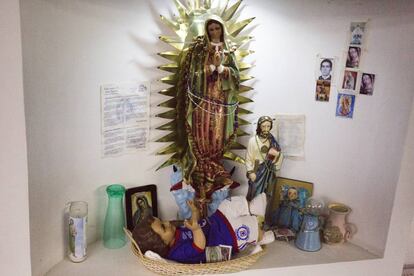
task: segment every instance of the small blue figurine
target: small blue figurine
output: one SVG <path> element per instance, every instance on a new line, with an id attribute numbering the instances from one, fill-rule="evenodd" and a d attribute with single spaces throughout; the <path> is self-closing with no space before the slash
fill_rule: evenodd
<path id="1" fill-rule="evenodd" d="M 319 230 L 320 229 L 319 216 L 323 208 L 323 204 L 321 201 L 310 198 L 307 202 L 304 212 L 305 213 L 301 229 L 299 233 L 297 234 L 295 244 L 299 249 L 306 251 L 312 252 L 317 251 L 321 249 L 321 242 Z"/>
<path id="2" fill-rule="evenodd" d="M 281 186 L 281 196 L 282 200 L 272 219 L 272 224 L 281 228 L 288 228 L 296 232 L 298 232 L 302 223 L 303 215 L 301 211 L 304 207 L 306 201 L 309 196 L 309 192 L 303 188 L 297 188 L 286 185 Z"/>

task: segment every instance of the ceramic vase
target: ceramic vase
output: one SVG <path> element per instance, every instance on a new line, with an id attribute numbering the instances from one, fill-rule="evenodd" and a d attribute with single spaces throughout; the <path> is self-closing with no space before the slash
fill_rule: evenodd
<path id="1" fill-rule="evenodd" d="M 329 216 L 323 233 L 324 241 L 329 244 L 338 244 L 343 243 L 349 240 L 356 232 L 356 227 L 353 223 L 348 223 L 347 219 L 347 215 L 351 212 L 351 208 L 343 204 L 339 203 L 333 203 L 328 205 L 329 212 Z"/>

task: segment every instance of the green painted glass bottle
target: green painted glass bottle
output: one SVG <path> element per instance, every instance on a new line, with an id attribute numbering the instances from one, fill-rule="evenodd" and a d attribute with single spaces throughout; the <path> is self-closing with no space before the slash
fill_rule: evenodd
<path id="1" fill-rule="evenodd" d="M 125 192 L 125 187 L 118 184 L 109 185 L 106 189 L 108 196 L 108 205 L 104 224 L 104 228 L 103 241 L 106 248 L 114 249 L 123 247 L 126 243 L 126 237 L 123 229 L 125 226 L 125 217 L 123 204 L 123 200 Z"/>

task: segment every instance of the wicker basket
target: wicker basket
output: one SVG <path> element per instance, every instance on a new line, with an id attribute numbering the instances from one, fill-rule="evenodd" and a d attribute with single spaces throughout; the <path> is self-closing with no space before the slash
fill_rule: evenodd
<path id="1" fill-rule="evenodd" d="M 261 256 L 265 254 L 266 250 L 264 247 L 262 251 L 250 255 L 241 257 L 226 261 L 214 263 L 194 264 L 186 264 L 167 262 L 160 261 L 151 259 L 143 255 L 141 251 L 132 236 L 131 231 L 124 229 L 131 242 L 131 247 L 133 252 L 143 264 L 148 269 L 156 273 L 163 275 L 189 275 L 230 273 L 244 270 L 248 268 L 258 260 Z"/>

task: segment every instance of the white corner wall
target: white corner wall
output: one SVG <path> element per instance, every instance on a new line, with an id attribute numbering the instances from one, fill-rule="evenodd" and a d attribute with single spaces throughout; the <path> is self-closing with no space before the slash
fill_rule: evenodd
<path id="1" fill-rule="evenodd" d="M 299 1 L 245 1 L 242 18 L 256 16 L 255 24 L 250 29 L 256 40 L 250 44 L 256 52 L 252 57 L 256 67 L 250 71 L 257 79 L 253 81 L 255 102 L 249 106 L 256 113 L 248 119 L 254 121 L 259 115 L 281 113 L 302 113 L 306 115 L 306 159 L 301 161 L 286 160 L 280 175 L 313 182 L 316 196 L 346 203 L 354 209 L 349 219 L 360 228 L 353 241 L 379 254 L 384 252 L 403 151 L 412 148 L 409 143 L 403 148 L 412 103 L 414 82 L 414 47 L 412 39 L 414 35 L 414 3 L 409 1 Z M 169 48 L 156 39 L 161 34 L 170 34 L 159 21 L 158 14 L 168 15 L 175 12 L 170 1 L 59 0 L 55 1 L 33 0 L 21 0 L 26 114 L 28 140 L 32 270 L 34 275 L 42 275 L 52 266 L 64 257 L 64 229 L 63 214 L 65 203 L 74 200 L 87 200 L 90 206 L 88 235 L 90 242 L 100 237 L 106 204 L 105 185 L 117 182 L 132 186 L 154 183 L 158 185 L 160 215 L 166 218 L 174 217 L 174 202 L 168 191 L 170 170 L 153 171 L 165 158 L 153 155 L 161 144 L 150 142 L 149 149 L 138 154 L 108 159 L 100 159 L 100 111 L 99 86 L 104 83 L 137 80 L 151 80 L 153 86 L 152 115 L 161 110 L 155 107 L 164 98 L 155 94 L 161 85 L 155 81 L 165 74 L 155 69 L 159 65 L 167 62 L 155 54 Z M 336 56 L 343 62 L 348 27 L 350 22 L 368 19 L 369 23 L 367 37 L 367 48 L 363 53 L 362 69 L 377 74 L 374 97 L 357 96 L 354 119 L 350 120 L 335 118 L 336 91 L 328 104 L 314 102 L 314 73 L 316 54 Z M 241 166 L 236 176 L 240 182 L 244 179 L 244 170 Z M 160 126 L 163 120 L 151 118 L 152 127 Z M 151 141 L 161 136 L 161 132 L 152 130 Z M 363 270 L 365 265 L 357 264 L 355 269 Z M 412 175 L 412 170 L 405 169 L 404 175 Z M 338 83 L 341 64 L 336 69 Z M 325 266 L 317 266 L 314 271 L 321 271 Z M 290 268 L 291 273 L 303 268 Z M 237 193 L 246 192 L 245 185 Z M 332 264 L 328 269 L 336 270 Z"/>
<path id="2" fill-rule="evenodd" d="M 26 141 L 26 133 L 24 113 L 21 41 L 20 19 L 19 0 L 2 0 L 0 4 L 0 81 L 1 85 L 0 116 L 0 169 L 1 189 L 0 200 L 1 204 L 0 211 L 1 226 L 0 231 L 0 275 L 31 275 L 28 194 L 27 156 Z"/>
<path id="3" fill-rule="evenodd" d="M 412 219 L 411 224 L 410 230 L 410 234 L 408 238 L 407 249 L 405 260 L 405 264 L 411 267 L 414 265 L 414 219 Z"/>

